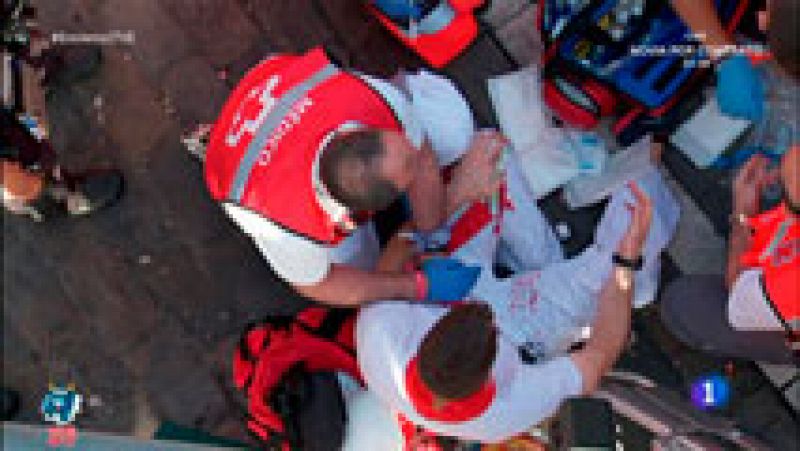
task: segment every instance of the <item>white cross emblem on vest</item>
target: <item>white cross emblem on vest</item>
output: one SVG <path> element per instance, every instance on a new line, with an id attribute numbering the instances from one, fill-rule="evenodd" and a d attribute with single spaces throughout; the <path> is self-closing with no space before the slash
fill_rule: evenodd
<path id="1" fill-rule="evenodd" d="M 249 133 L 252 137 L 263 123 L 277 102 L 277 98 L 273 96 L 273 92 L 281 80 L 279 75 L 273 75 L 262 85 L 251 90 L 244 101 L 240 106 L 234 117 L 232 124 L 225 138 L 225 143 L 231 147 L 236 147 L 245 133 Z M 253 105 L 252 100 L 255 98 L 261 106 L 254 118 L 242 118 L 245 109 Z"/>

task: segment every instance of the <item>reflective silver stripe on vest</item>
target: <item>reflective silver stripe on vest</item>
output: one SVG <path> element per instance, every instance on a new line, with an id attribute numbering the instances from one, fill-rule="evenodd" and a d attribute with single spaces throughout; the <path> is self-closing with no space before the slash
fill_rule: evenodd
<path id="1" fill-rule="evenodd" d="M 434 34 L 446 28 L 454 19 L 456 15 L 455 11 L 447 0 L 444 0 L 426 15 L 418 21 L 412 23 L 409 29 L 405 30 L 406 34 L 413 38 L 420 34 Z"/>
<path id="2" fill-rule="evenodd" d="M 775 235 L 773 239 L 768 246 L 762 253 L 759 257 L 759 262 L 764 262 L 767 258 L 771 257 L 774 253 L 777 247 L 780 243 L 785 237 L 788 232 L 789 228 L 794 222 L 794 218 L 790 217 L 783 221 L 779 226 L 779 228 Z"/>
<path id="3" fill-rule="evenodd" d="M 243 195 L 245 186 L 255 163 L 269 138 L 283 120 L 294 104 L 301 99 L 310 91 L 324 82 L 331 77 L 339 73 L 338 68 L 332 64 L 328 64 L 306 80 L 290 89 L 280 97 L 273 108 L 269 113 L 263 123 L 258 129 L 244 153 L 237 169 L 229 191 L 229 200 L 239 203 Z"/>

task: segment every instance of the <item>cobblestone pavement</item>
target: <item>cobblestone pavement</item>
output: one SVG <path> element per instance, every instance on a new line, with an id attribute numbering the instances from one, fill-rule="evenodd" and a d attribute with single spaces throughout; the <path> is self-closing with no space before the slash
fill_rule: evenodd
<path id="1" fill-rule="evenodd" d="M 8 216 L 4 222 L 4 382 L 24 392 L 23 420 L 38 421 L 36 407 L 49 382 L 73 382 L 93 400 L 79 424 L 84 428 L 148 436 L 160 418 L 230 437 L 245 437 L 240 421 L 240 406 L 230 387 L 229 364 L 233 344 L 245 322 L 270 313 L 291 311 L 304 303 L 275 278 L 249 241 L 232 226 L 204 192 L 200 166 L 187 155 L 178 141 L 182 130 L 200 121 L 212 121 L 230 89 L 247 69 L 269 53 L 304 50 L 322 44 L 341 64 L 379 75 L 390 76 L 400 67 L 417 68 L 422 62 L 394 40 L 352 0 L 37 0 L 40 21 L 45 31 L 71 33 L 134 32 L 135 43 L 102 46 L 103 66 L 93 77 L 51 91 L 48 104 L 53 142 L 67 166 L 115 164 L 127 174 L 126 195 L 120 204 L 91 218 L 36 226 Z M 494 124 L 484 80 L 536 61 L 535 6 L 524 0 L 495 0 L 481 14 L 483 33 L 471 49 L 443 70 L 465 91 L 483 125 Z M 775 406 L 775 394 L 765 388 L 750 408 L 766 410 L 774 430 L 787 429 L 786 411 Z M 656 365 L 678 383 L 692 372 Z M 651 345 L 660 354 L 665 346 Z"/>

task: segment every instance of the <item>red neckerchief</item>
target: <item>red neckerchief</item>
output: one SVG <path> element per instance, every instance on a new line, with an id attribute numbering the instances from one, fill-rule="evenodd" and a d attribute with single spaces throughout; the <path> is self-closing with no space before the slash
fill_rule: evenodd
<path id="1" fill-rule="evenodd" d="M 408 364 L 405 376 L 406 390 L 413 406 L 420 415 L 430 420 L 455 423 L 467 421 L 479 416 L 491 405 L 496 393 L 496 385 L 492 378 L 475 393 L 463 399 L 446 403 L 440 409 L 436 410 L 433 405 L 434 395 L 427 387 L 420 377 L 417 358 L 415 357 Z"/>

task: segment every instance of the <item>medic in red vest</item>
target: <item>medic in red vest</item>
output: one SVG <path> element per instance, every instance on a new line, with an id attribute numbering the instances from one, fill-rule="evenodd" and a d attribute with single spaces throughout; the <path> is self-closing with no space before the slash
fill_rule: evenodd
<path id="1" fill-rule="evenodd" d="M 476 38 L 478 30 L 477 22 L 474 15 L 474 10 L 483 4 L 485 0 L 444 0 L 434 1 L 396 0 L 390 1 L 372 0 L 373 6 L 369 7 L 371 11 L 387 29 L 409 47 L 420 55 L 433 67 L 440 69 L 465 50 Z M 408 8 L 398 9 L 394 4 L 408 4 Z M 408 9 L 413 9 L 410 15 Z"/>
<path id="2" fill-rule="evenodd" d="M 762 272 L 761 282 L 765 297 L 781 322 L 790 338 L 790 343 L 794 351 L 800 351 L 800 292 L 800 207 L 791 205 L 788 199 L 783 203 L 771 210 L 749 219 L 748 222 L 754 231 L 753 238 L 753 247 L 742 258 L 743 265 L 760 268 Z"/>
<path id="3" fill-rule="evenodd" d="M 228 100 L 210 134 L 205 167 L 206 182 L 214 199 L 220 202 L 230 202 L 253 211 L 292 232 L 319 243 L 335 245 L 354 228 L 354 221 L 330 199 L 321 183 L 315 182 L 314 167 L 324 146 L 344 125 L 356 123 L 365 127 L 401 131 L 401 126 L 390 107 L 383 98 L 358 77 L 340 70 L 330 62 L 322 49 L 317 48 L 301 56 L 277 56 L 266 59 L 245 75 Z"/>

